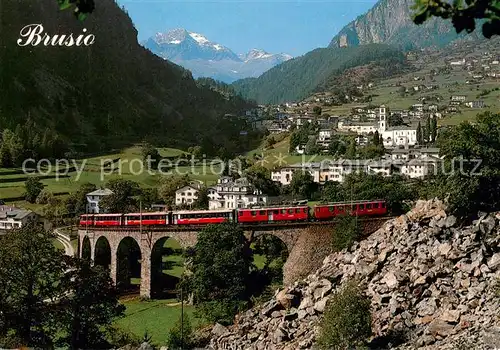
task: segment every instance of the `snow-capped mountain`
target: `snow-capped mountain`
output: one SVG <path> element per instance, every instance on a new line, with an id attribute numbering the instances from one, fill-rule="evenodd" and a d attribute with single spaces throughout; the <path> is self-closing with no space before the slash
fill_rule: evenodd
<path id="1" fill-rule="evenodd" d="M 292 58 L 292 56 L 282 53 L 278 54 L 271 54 L 259 49 L 253 49 L 249 52 L 245 54 L 236 54 L 228 48 L 220 44 L 211 41 L 203 35 L 198 33 L 188 31 L 185 29 L 179 28 L 163 33 L 158 33 L 143 43 L 145 47 L 157 55 L 163 58 L 174 62 L 192 71 L 194 77 L 209 77 L 229 83 L 239 79 L 250 77 L 257 77 L 274 66 Z"/>
<path id="2" fill-rule="evenodd" d="M 191 60 L 195 59 L 218 60 L 230 59 L 231 60 L 239 60 L 238 56 L 229 49 L 219 44 L 211 42 L 207 38 L 200 34 L 192 32 L 179 28 L 163 33 L 157 33 L 154 38 L 148 39 L 144 46 L 163 58 L 174 61 Z"/>
<path id="3" fill-rule="evenodd" d="M 254 60 L 266 60 L 273 61 L 273 60 L 278 62 L 281 63 L 292 58 L 294 58 L 293 57 L 287 54 L 282 53 L 278 54 L 271 54 L 259 49 L 253 49 L 246 54 L 242 54 L 238 55 L 240 59 L 244 61 L 244 62 L 248 62 Z"/>

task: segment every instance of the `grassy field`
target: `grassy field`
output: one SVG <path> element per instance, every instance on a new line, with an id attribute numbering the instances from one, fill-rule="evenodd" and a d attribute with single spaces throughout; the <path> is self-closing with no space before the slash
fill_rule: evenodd
<path id="1" fill-rule="evenodd" d="M 247 153 L 247 156 L 251 158 L 256 157 L 258 164 L 262 165 L 267 168 L 272 169 L 282 166 L 300 163 L 319 162 L 326 159 L 331 159 L 331 156 L 325 155 L 317 155 L 313 156 L 307 155 L 289 155 L 289 137 L 287 137 L 275 144 L 272 148 L 266 149 L 262 147 L 258 148 Z"/>
<path id="2" fill-rule="evenodd" d="M 61 242 L 54 238 L 52 241 L 53 241 L 53 243 L 54 247 L 58 250 L 60 250 L 64 251 L 65 249 Z"/>
<path id="3" fill-rule="evenodd" d="M 124 301 L 123 303 L 126 307 L 125 315 L 116 321 L 115 325 L 121 329 L 142 338 L 146 332 L 152 337 L 152 342 L 157 345 L 165 345 L 167 341 L 169 332 L 181 316 L 181 305 L 174 299 L 168 300 L 154 300 L 148 301 L 134 300 Z M 202 323 L 202 321 L 194 316 L 195 307 L 186 305 L 184 307 L 184 315 L 189 315 L 193 328 Z"/>
<path id="4" fill-rule="evenodd" d="M 108 180 L 120 178 L 136 181 L 143 187 L 156 187 L 162 176 L 174 173 L 166 169 L 162 172 L 155 170 L 150 171 L 141 167 L 142 161 L 141 150 L 139 146 L 125 149 L 121 152 L 109 154 L 104 156 L 75 160 L 76 167 L 84 170 L 79 173 L 75 170 L 65 177 L 57 176 L 55 169 L 47 169 L 47 177 L 41 180 L 46 189 L 57 195 L 62 193 L 62 197 L 78 189 L 81 184 L 88 182 L 103 187 Z M 22 169 L 0 169 L 0 199 L 35 211 L 40 212 L 40 206 L 27 203 L 19 198 L 23 196 L 25 191 L 24 182 L 30 175 L 22 173 Z M 203 182 L 209 185 L 214 184 L 222 171 L 221 163 L 208 161 L 204 163 L 198 163 L 191 165 L 175 167 L 175 160 L 171 163 L 176 169 L 175 173 L 180 175 L 187 174 L 192 178 Z M 174 157 L 186 152 L 171 148 L 160 148 L 159 153 L 165 157 Z M 114 160 L 111 167 L 102 166 Z"/>

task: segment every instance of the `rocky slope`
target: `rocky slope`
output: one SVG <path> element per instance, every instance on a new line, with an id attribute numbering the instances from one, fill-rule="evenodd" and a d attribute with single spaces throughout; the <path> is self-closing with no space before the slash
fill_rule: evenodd
<path id="1" fill-rule="evenodd" d="M 413 23 L 411 18 L 413 13 L 411 8 L 414 4 L 414 0 L 381 0 L 371 9 L 365 14 L 357 18 L 344 27 L 332 40 L 329 47 L 341 47 L 363 45 L 373 43 L 383 43 L 395 45 L 406 49 L 433 46 L 441 46 L 445 45 L 459 37 L 450 22 L 440 19 L 431 19 L 422 25 L 418 26 Z"/>
<path id="2" fill-rule="evenodd" d="M 328 256 L 319 270 L 302 281 L 278 291 L 273 298 L 262 306 L 248 311 L 238 316 L 234 325 L 229 328 L 215 325 L 209 349 L 307 349 L 313 346 L 318 324 L 329 298 L 345 281 L 356 278 L 362 281 L 372 302 L 373 332 L 372 348 L 385 348 L 396 347 L 402 349 L 424 348 L 431 349 L 492 349 L 500 343 L 500 298 L 498 289 L 500 274 L 500 213 L 483 215 L 469 227 L 457 227 L 455 217 L 446 215 L 444 205 L 439 201 L 419 201 L 414 209 L 405 215 L 388 222 L 379 230 L 363 241 L 355 244 L 350 250 Z"/>

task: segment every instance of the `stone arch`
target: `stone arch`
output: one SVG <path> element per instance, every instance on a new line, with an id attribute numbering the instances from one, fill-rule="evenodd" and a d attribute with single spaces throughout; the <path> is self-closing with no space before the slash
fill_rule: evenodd
<path id="1" fill-rule="evenodd" d="M 171 298 L 176 296 L 176 288 L 184 268 L 183 245 L 175 236 L 164 236 L 162 237 L 158 237 L 152 246 L 150 262 L 151 262 L 150 272 L 151 282 L 151 296 L 155 298 Z"/>
<path id="2" fill-rule="evenodd" d="M 82 240 L 81 247 L 81 258 L 84 260 L 91 261 L 92 259 L 92 249 L 90 239 L 87 235 L 85 235 Z"/>
<path id="3" fill-rule="evenodd" d="M 256 255 L 256 253 L 262 255 L 274 256 L 283 260 L 283 264 L 287 260 L 289 253 L 289 249 L 285 241 L 278 235 L 274 234 L 271 232 L 261 232 L 258 234 L 253 236 L 251 242 L 252 249 Z"/>
<path id="4" fill-rule="evenodd" d="M 116 249 L 116 284 L 118 289 L 122 291 L 136 291 L 139 287 L 142 274 L 141 275 L 142 254 L 141 247 L 138 241 L 133 237 L 127 236 L 120 239 Z"/>
<path id="5" fill-rule="evenodd" d="M 94 254 L 94 264 L 102 266 L 106 268 L 110 268 L 112 256 L 112 252 L 111 248 L 110 243 L 106 236 L 100 236 L 95 243 Z"/>
<path id="6" fill-rule="evenodd" d="M 300 229 L 296 229 L 290 228 L 292 229 L 283 229 L 261 230 L 254 230 L 249 232 L 249 237 L 250 241 L 254 241 L 254 239 L 260 236 L 265 235 L 271 235 L 277 238 L 285 244 L 289 254 L 291 252 L 300 234 Z"/>

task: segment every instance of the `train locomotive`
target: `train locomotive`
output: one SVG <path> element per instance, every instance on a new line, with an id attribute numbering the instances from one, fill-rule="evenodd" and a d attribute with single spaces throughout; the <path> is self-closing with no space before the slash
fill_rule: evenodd
<path id="1" fill-rule="evenodd" d="M 384 216 L 387 212 L 386 202 L 382 200 L 367 200 L 361 201 L 340 202 L 316 205 L 312 207 L 306 205 L 248 208 L 210 210 L 171 211 L 115 214 L 87 214 L 81 215 L 79 223 L 81 227 L 130 227 L 145 226 L 149 227 L 182 226 L 195 226 L 233 222 L 243 225 L 252 225 L 276 223 L 286 223 L 316 221 L 330 221 L 337 217 L 345 215 L 366 216 Z"/>

